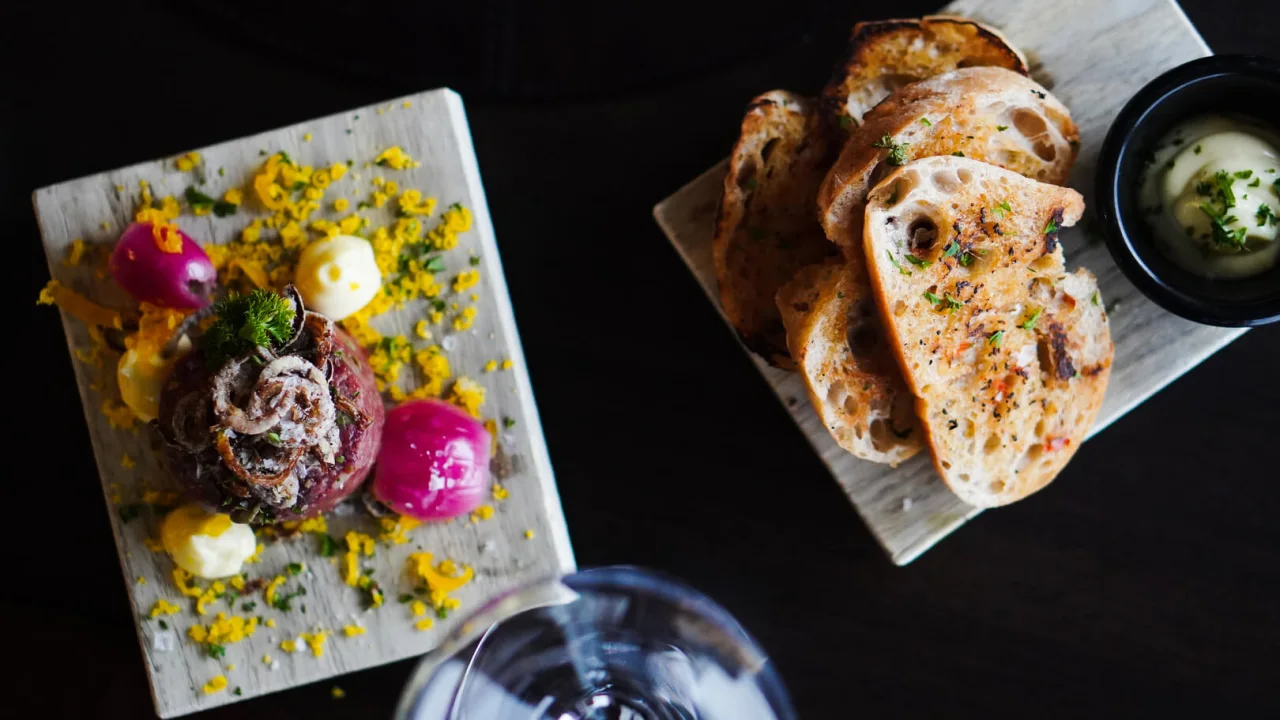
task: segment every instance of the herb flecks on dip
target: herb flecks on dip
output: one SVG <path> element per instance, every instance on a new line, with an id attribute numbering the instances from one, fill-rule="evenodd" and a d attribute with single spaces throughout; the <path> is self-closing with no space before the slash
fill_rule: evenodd
<path id="1" fill-rule="evenodd" d="M 311 517 L 334 506 L 362 484 L 375 458 L 385 414 L 369 363 L 355 342 L 323 315 L 306 311 L 298 293 L 290 285 L 279 295 L 263 289 L 244 296 L 232 295 L 210 306 L 214 320 L 196 342 L 196 350 L 177 363 L 161 397 L 158 422 L 170 468 L 189 494 L 230 514 L 237 522 L 267 523 Z"/>
<path id="2" fill-rule="evenodd" d="M 1244 278 L 1264 272 L 1275 264 L 1280 251 L 1277 240 L 1280 206 L 1280 141 L 1273 132 L 1244 121 L 1210 115 L 1181 123 L 1161 140 L 1141 178 L 1140 201 L 1162 250 L 1182 268 L 1210 279 Z"/>

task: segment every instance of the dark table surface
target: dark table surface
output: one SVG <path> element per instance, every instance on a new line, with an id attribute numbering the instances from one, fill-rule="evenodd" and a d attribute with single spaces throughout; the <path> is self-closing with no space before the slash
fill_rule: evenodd
<path id="1" fill-rule="evenodd" d="M 83 8 L 48 1 L 5 21 L 10 47 L 32 43 L 24 62 L 6 66 L 2 183 L 10 243 L 27 253 L 30 274 L 15 302 L 27 308 L 48 275 L 28 197 L 39 186 L 441 85 L 456 87 L 465 99 L 562 500 L 580 564 L 637 563 L 680 575 L 724 603 L 771 652 L 803 717 L 961 716 L 1074 717 L 1196 712 L 1219 717 L 1251 717 L 1280 712 L 1280 475 L 1275 460 L 1280 431 L 1280 327 L 1251 332 L 1086 444 L 1052 488 L 1010 508 L 985 514 L 905 569 L 890 565 L 650 218 L 651 205 L 727 154 L 746 99 L 774 86 L 812 93 L 821 86 L 852 22 L 888 13 L 871 3 L 671 3 L 552 12 L 518 0 L 477 3 L 182 3 L 164 8 L 105 2 Z M 61 331 L 52 312 L 26 310 L 19 394 L 38 422 L 21 440 L 49 448 L 49 461 L 5 473 L 19 525 L 9 533 L 9 579 L 2 597 L 6 644 L 18 670 L 6 672 L 7 697 L 48 716 L 145 717 L 153 711 Z M 218 717 L 387 716 L 412 665 L 404 662 L 342 678 L 347 698 L 334 702 L 327 682 L 220 709 Z M 1196 0 L 1186 10 L 1216 52 L 1275 53 L 1276 3 Z M 934 9 L 930 2 L 905 2 L 890 12 L 905 17 Z"/>

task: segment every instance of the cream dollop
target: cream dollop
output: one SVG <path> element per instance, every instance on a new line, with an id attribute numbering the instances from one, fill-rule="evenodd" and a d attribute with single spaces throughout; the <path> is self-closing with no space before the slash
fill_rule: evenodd
<path id="1" fill-rule="evenodd" d="M 256 552 L 256 539 L 250 526 L 233 522 L 228 515 L 221 513 L 209 513 L 197 504 L 188 504 L 171 511 L 161 523 L 161 543 L 178 566 L 198 577 L 210 579 L 227 577 L 239 573 L 244 562 Z"/>
<path id="2" fill-rule="evenodd" d="M 382 278 L 371 245 L 363 238 L 347 235 L 337 235 L 309 245 L 301 254 L 295 275 L 295 283 L 307 307 L 336 321 L 352 315 L 371 301 L 381 289 Z"/>

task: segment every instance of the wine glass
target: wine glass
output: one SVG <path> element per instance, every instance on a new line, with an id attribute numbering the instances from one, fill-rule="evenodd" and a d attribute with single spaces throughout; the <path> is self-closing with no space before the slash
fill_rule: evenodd
<path id="1" fill-rule="evenodd" d="M 781 682 L 762 649 L 726 611 L 704 595 L 676 581 L 635 567 L 605 567 L 540 581 L 497 597 L 457 627 L 438 648 L 423 658 L 402 695 L 395 717 L 399 720 L 790 720 L 796 717 Z"/>

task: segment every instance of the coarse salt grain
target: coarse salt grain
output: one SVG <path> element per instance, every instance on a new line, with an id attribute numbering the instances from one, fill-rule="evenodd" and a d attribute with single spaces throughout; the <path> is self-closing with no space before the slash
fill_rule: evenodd
<path id="1" fill-rule="evenodd" d="M 441 347 L 446 351 L 453 351 L 457 346 L 457 341 L 456 337 L 450 335 L 443 338 L 441 342 Z"/>
<path id="2" fill-rule="evenodd" d="M 177 638 L 176 633 L 172 630 L 161 630 L 156 632 L 153 638 L 153 650 L 160 652 L 169 652 L 175 650 L 177 646 Z"/>
<path id="3" fill-rule="evenodd" d="M 904 497 L 902 501 L 902 511 L 907 513 L 911 509 L 913 502 L 910 497 Z"/>

